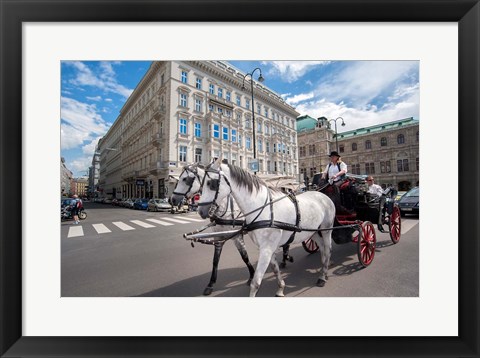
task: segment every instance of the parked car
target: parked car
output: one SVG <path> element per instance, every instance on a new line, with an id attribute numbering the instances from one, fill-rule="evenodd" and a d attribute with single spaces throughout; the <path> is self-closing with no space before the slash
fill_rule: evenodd
<path id="1" fill-rule="evenodd" d="M 171 204 L 167 201 L 169 200 L 164 198 L 164 199 L 155 198 L 148 201 L 147 211 L 170 211 L 172 208 Z"/>
<path id="2" fill-rule="evenodd" d="M 134 201 L 131 199 L 129 198 L 124 201 L 123 206 L 126 208 L 133 209 L 134 207 Z"/>
<path id="3" fill-rule="evenodd" d="M 112 205 L 115 206 L 122 206 L 122 199 L 119 199 L 115 198 L 113 199 L 112 200 Z"/>
<path id="4" fill-rule="evenodd" d="M 170 211 L 172 214 L 183 213 L 189 212 L 189 206 L 186 200 L 184 199 L 182 202 L 182 204 L 178 206 L 172 206 Z"/>
<path id="5" fill-rule="evenodd" d="M 419 213 L 419 187 L 414 187 L 403 195 L 398 202 L 398 205 L 400 209 L 401 215 L 410 214 L 414 214 L 418 215 Z"/>
<path id="6" fill-rule="evenodd" d="M 143 198 L 141 199 L 136 199 L 134 203 L 134 209 L 139 210 L 146 210 L 148 206 L 148 199 Z"/>

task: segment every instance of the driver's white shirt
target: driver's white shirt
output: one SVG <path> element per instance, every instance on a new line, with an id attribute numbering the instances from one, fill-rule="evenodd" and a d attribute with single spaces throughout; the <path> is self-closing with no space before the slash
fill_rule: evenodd
<path id="1" fill-rule="evenodd" d="M 329 180 L 331 178 L 338 173 L 339 173 L 338 166 L 338 165 L 331 162 L 326 166 L 325 171 L 326 172 L 328 172 L 328 176 Z M 340 162 L 340 170 L 345 170 L 345 174 L 347 171 L 347 166 L 344 162 Z M 342 178 L 338 177 L 333 181 L 337 181 L 341 179 Z"/>

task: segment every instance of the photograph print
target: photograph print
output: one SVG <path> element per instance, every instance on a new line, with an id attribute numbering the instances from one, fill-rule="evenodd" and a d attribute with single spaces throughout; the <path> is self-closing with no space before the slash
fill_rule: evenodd
<path id="1" fill-rule="evenodd" d="M 181 60 L 175 61 L 61 61 L 61 222 L 61 297 L 68 297 L 330 297 L 419 297 L 419 244 L 420 102 L 419 61 L 286 61 Z"/>

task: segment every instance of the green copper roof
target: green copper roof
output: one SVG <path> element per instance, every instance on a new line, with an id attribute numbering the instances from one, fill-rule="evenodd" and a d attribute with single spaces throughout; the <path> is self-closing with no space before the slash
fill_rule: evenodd
<path id="1" fill-rule="evenodd" d="M 316 127 L 317 123 L 317 119 L 314 118 L 307 115 L 297 117 L 296 121 L 297 123 L 297 132 L 314 129 Z"/>
<path id="2" fill-rule="evenodd" d="M 385 123 L 363 128 L 359 128 L 354 130 L 338 133 L 339 138 L 346 138 L 358 135 L 368 134 L 393 129 L 404 126 L 415 125 L 419 124 L 418 120 L 411 117 L 391 122 Z"/>

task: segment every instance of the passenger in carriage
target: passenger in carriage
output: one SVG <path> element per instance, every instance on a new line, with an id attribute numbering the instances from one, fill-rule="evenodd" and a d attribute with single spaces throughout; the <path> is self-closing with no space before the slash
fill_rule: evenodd
<path id="1" fill-rule="evenodd" d="M 379 185 L 374 183 L 374 179 L 372 176 L 368 176 L 366 180 L 367 181 L 368 189 L 368 193 L 376 195 L 380 197 L 384 194 L 382 187 Z"/>
<path id="2" fill-rule="evenodd" d="M 375 195 L 379 198 L 379 215 L 377 224 L 379 231 L 384 232 L 382 222 L 382 217 L 384 213 L 384 206 L 386 198 L 384 194 L 386 194 L 385 193 L 381 186 L 377 184 L 374 183 L 374 179 L 372 176 L 368 176 L 366 180 L 367 181 L 368 189 L 368 193 Z"/>

